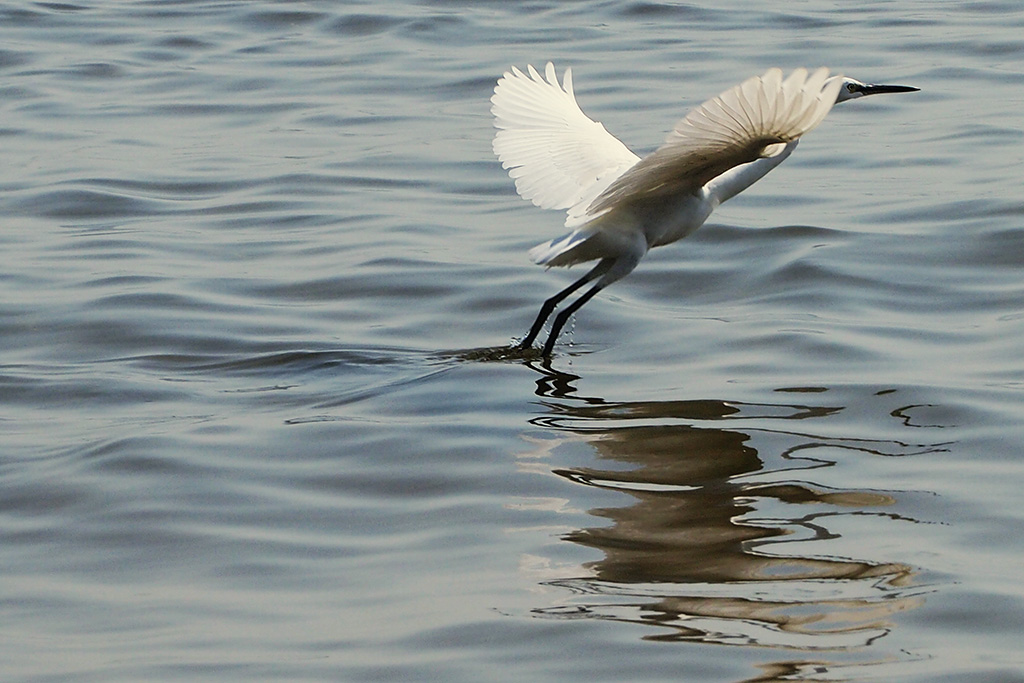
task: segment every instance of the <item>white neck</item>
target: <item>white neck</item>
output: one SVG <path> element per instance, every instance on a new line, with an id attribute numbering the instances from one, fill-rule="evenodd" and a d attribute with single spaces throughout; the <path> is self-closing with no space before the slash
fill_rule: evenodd
<path id="1" fill-rule="evenodd" d="M 710 181 L 705 188 L 715 205 L 721 204 L 747 188 L 784 161 L 795 149 L 800 140 L 791 140 L 778 154 L 734 167 Z"/>

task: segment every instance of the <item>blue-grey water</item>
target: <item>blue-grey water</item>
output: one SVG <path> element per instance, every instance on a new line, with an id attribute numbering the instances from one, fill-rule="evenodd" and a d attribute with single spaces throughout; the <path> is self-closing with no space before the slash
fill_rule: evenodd
<path id="1" fill-rule="evenodd" d="M 1024 6 L 1019 2 L 788 2 L 769 10 L 748 2 L 141 2 L 0 2 L 0 678 L 6 681 L 1024 681 L 1024 268 Z M 562 216 L 524 203 L 490 151 L 489 95 L 504 69 L 549 61 L 573 68 L 580 105 L 640 154 L 652 150 L 689 107 L 768 67 L 826 66 L 862 80 L 911 84 L 923 90 L 840 105 L 781 168 L 718 211 L 691 239 L 653 252 L 635 272 L 585 306 L 547 364 L 490 353 L 525 333 L 541 302 L 579 274 L 531 266 L 525 249 L 560 233 Z"/>

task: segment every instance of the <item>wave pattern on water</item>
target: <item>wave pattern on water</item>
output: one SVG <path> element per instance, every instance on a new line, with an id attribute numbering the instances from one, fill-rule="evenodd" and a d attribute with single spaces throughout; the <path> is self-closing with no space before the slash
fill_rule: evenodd
<path id="1" fill-rule="evenodd" d="M 758 8 L 730 0 L 711 7 L 647 2 L 123 3 L 102 1 L 0 4 L 0 217 L 0 563 L 4 675 L 8 680 L 491 680 L 496 670 L 524 680 L 1020 680 L 1023 601 L 1020 584 L 1022 327 L 1019 79 L 1024 18 L 1020 3 L 803 5 Z M 505 68 L 550 60 L 573 68 L 580 105 L 639 153 L 651 150 L 687 108 L 764 68 L 825 65 L 861 79 L 920 85 L 914 100 L 854 102 L 836 109 L 787 162 L 681 244 L 654 251 L 635 273 L 588 304 L 551 361 L 510 348 L 543 302 L 576 274 L 531 267 L 524 250 L 559 233 L 562 218 L 522 202 L 492 154 L 488 96 Z"/>
<path id="2" fill-rule="evenodd" d="M 603 557 L 586 565 L 587 575 L 549 579 L 546 584 L 570 591 L 574 597 L 551 607 L 535 608 L 534 614 L 554 619 L 599 619 L 658 627 L 649 639 L 791 649 L 804 652 L 852 652 L 888 635 L 894 615 L 920 606 L 935 589 L 921 581 L 915 568 L 904 563 L 855 557 L 861 542 L 850 532 L 898 534 L 888 527 L 928 523 L 913 513 L 913 493 L 866 481 L 858 488 L 848 463 L 866 458 L 920 458 L 948 450 L 951 444 L 839 437 L 814 431 L 848 409 L 842 405 L 750 404 L 714 400 L 616 403 L 575 394 L 576 375 L 551 375 L 543 393 L 547 415 L 534 422 L 567 435 L 568 444 L 580 437 L 593 446 L 598 464 L 552 470 L 575 484 L 626 494 L 615 499 L 620 504 L 591 511 L 603 524 L 566 533 L 563 539 L 600 551 Z M 558 454 L 558 437 L 545 440 L 544 452 Z M 886 392 L 876 401 L 899 404 L 898 392 Z M 851 663 L 840 658 L 826 664 L 841 671 Z M 802 388 L 796 393 L 829 396 L 832 392 Z M 860 464 L 856 469 L 862 478 L 872 469 Z M 901 658 L 891 650 L 884 658 Z M 825 667 L 822 654 L 813 655 Z"/>

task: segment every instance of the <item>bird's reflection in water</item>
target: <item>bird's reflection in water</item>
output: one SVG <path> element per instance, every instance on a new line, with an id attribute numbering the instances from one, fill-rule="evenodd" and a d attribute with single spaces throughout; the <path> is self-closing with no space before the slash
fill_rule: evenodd
<path id="1" fill-rule="evenodd" d="M 873 455 L 905 455 L 930 451 L 936 446 L 812 436 L 815 421 L 834 415 L 843 408 L 785 404 L 744 404 L 713 400 L 616 403 L 576 394 L 577 376 L 555 371 L 541 361 L 526 363 L 538 373 L 537 388 L 544 410 L 533 423 L 591 445 L 597 456 L 585 466 L 555 467 L 551 471 L 576 484 L 609 490 L 609 506 L 588 511 L 604 522 L 568 532 L 564 539 L 597 550 L 603 555 L 578 574 L 543 582 L 566 589 L 557 605 L 535 609 L 536 615 L 553 618 L 600 618 L 662 627 L 644 637 L 651 639 L 767 646 L 816 651 L 863 648 L 892 629 L 891 614 L 917 606 L 928 589 L 915 584 L 913 568 L 897 562 L 863 560 L 830 553 L 830 543 L 841 535 L 829 528 L 830 520 L 847 515 L 871 515 L 885 523 L 915 523 L 894 513 L 899 491 L 845 490 L 810 481 L 816 468 L 828 466 L 829 451 Z M 782 667 L 789 673 L 810 662 L 792 661 Z"/>

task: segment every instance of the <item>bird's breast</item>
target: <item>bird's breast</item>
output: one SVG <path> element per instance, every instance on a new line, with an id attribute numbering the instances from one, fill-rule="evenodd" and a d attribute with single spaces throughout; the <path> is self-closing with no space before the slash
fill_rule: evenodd
<path id="1" fill-rule="evenodd" d="M 661 197 L 653 197 L 633 209 L 637 212 L 638 222 L 642 225 L 650 248 L 666 245 L 684 238 L 693 232 L 703 224 L 713 211 L 715 204 L 706 191 L 698 195 L 689 194 Z"/>

